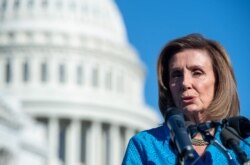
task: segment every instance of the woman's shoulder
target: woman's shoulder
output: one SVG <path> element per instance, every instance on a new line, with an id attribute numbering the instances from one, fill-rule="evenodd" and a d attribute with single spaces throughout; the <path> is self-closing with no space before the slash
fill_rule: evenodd
<path id="1" fill-rule="evenodd" d="M 155 128 L 150 129 L 139 132 L 130 139 L 123 162 L 123 164 L 138 164 L 138 161 L 143 163 L 141 164 L 173 164 L 174 161 L 175 163 L 175 155 L 173 151 L 172 152 L 172 147 L 169 145 L 170 141 L 169 130 L 166 125 L 162 125 Z"/>
<path id="2" fill-rule="evenodd" d="M 242 139 L 240 144 L 240 148 L 241 147 L 244 152 L 245 150 L 245 152 L 248 156 L 249 159 L 250 157 L 250 137 L 245 138 L 247 139 Z"/>
<path id="3" fill-rule="evenodd" d="M 166 125 L 163 124 L 157 127 L 146 130 L 139 132 L 132 137 L 132 140 L 139 141 L 147 142 L 148 141 L 166 141 L 166 140 L 168 141 L 170 137 L 169 134 L 169 130 Z"/>

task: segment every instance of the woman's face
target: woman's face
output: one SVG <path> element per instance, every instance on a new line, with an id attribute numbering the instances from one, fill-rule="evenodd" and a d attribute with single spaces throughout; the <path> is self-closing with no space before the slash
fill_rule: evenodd
<path id="1" fill-rule="evenodd" d="M 169 79 L 169 85 L 170 89 L 175 105 L 179 108 L 183 110 L 186 115 L 189 115 L 193 113 L 200 112 L 207 109 L 214 97 L 215 76 L 213 71 L 212 62 L 210 57 L 205 50 L 193 49 L 188 49 L 174 55 L 169 62 L 169 72 L 170 70 Z"/>

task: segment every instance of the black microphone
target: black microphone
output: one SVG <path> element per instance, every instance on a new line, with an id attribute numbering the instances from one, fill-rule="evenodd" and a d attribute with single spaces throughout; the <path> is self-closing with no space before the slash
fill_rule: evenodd
<path id="1" fill-rule="evenodd" d="M 178 108 L 174 107 L 169 107 L 171 108 L 168 108 L 165 116 L 165 120 L 169 129 L 170 129 L 170 133 L 172 141 L 174 142 L 181 157 L 185 159 L 185 160 L 189 160 L 194 159 L 194 150 L 192 146 L 191 141 L 186 128 L 185 125 L 184 118 L 182 112 Z"/>
<path id="2" fill-rule="evenodd" d="M 250 162 L 250 161 L 247 157 L 246 153 L 239 147 L 240 142 L 239 138 L 235 137 L 237 136 L 237 132 L 231 127 L 227 127 L 223 128 L 220 135 L 222 143 L 225 147 L 232 149 L 235 153 L 240 164 L 249 164 Z"/>
<path id="3" fill-rule="evenodd" d="M 240 116 L 235 116 L 237 117 L 227 118 L 229 119 L 224 119 L 224 121 L 223 121 L 227 126 L 231 127 L 236 130 L 241 137 L 245 139 L 246 138 L 250 136 L 250 122 L 246 117 Z"/>

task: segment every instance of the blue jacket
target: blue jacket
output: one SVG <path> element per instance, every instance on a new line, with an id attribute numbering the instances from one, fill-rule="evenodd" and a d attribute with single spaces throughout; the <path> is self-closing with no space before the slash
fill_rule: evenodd
<path id="1" fill-rule="evenodd" d="M 141 132 L 132 137 L 129 142 L 122 164 L 123 165 L 170 165 L 177 164 L 177 150 L 169 143 L 171 142 L 169 130 L 166 125 L 162 125 L 162 126 Z M 219 147 L 214 144 L 210 144 L 207 148 L 205 154 L 205 160 L 199 158 L 198 154 L 195 152 L 196 159 L 199 160 L 195 164 L 199 165 L 201 164 L 228 165 L 229 162 L 224 150 L 223 152 Z M 245 152 L 250 159 L 250 147 L 241 140 L 240 147 Z M 231 156 L 233 160 L 233 164 L 240 164 L 237 160 L 236 156 L 232 150 L 226 149 Z M 221 129 L 217 129 L 215 136 L 215 140 L 217 140 L 219 144 L 221 144 L 220 135 Z M 250 138 L 246 139 L 249 144 Z M 185 165 L 191 163 L 184 163 Z"/>

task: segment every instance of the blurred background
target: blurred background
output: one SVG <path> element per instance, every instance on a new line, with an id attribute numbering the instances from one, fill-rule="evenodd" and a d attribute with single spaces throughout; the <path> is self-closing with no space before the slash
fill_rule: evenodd
<path id="1" fill-rule="evenodd" d="M 206 0 L 201 2 L 197 0 L 186 1 L 152 0 L 143 1 L 139 0 L 130 1 L 126 0 L 0 0 L 0 165 L 24 165 L 116 165 L 120 164 L 129 138 L 137 132 L 157 126 L 162 122 L 157 105 L 156 61 L 161 48 L 170 40 L 191 33 L 200 33 L 209 38 L 215 39 L 224 45 L 230 55 L 237 79 L 241 105 L 241 114 L 250 117 L 247 104 L 250 91 L 247 84 L 250 79 L 248 64 L 250 60 L 248 41 L 250 34 L 249 28 L 250 4 L 247 0 L 238 2 L 231 0 Z"/>
<path id="2" fill-rule="evenodd" d="M 120 164 L 128 141 L 136 132 L 156 126 L 160 123 L 159 117 L 156 112 L 146 103 L 144 95 L 144 88 L 146 72 L 145 66 L 138 54 L 136 49 L 129 41 L 123 19 L 115 1 L 111 0 L 0 0 L 0 139 L 0 165 L 7 165 L 116 165 Z"/>

